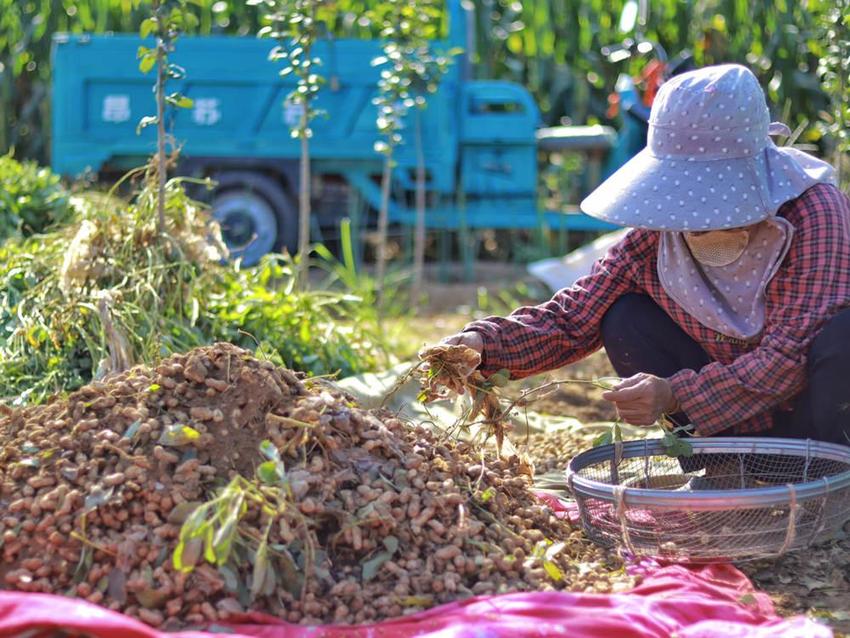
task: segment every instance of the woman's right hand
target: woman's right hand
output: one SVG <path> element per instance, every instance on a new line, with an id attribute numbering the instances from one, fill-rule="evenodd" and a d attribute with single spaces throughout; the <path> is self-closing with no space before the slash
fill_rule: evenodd
<path id="1" fill-rule="evenodd" d="M 471 348 L 480 354 L 482 354 L 484 349 L 483 339 L 479 333 L 474 331 L 470 331 L 466 332 L 462 332 L 452 336 L 444 338 L 440 343 L 443 345 L 464 345 Z"/>
<path id="2" fill-rule="evenodd" d="M 429 367 L 436 361 L 443 361 L 449 364 L 454 373 L 446 375 L 438 375 L 437 379 L 440 384 L 459 394 L 463 394 L 466 380 L 477 368 L 480 364 L 484 346 L 483 339 L 479 333 L 473 331 L 469 331 L 446 337 L 437 344 L 426 347 L 418 353 L 420 360 L 428 362 Z M 470 357 L 466 356 L 458 358 L 458 353 L 449 356 L 446 350 L 446 346 L 465 346 L 475 352 L 477 356 Z M 443 370 L 442 365 L 438 369 Z"/>

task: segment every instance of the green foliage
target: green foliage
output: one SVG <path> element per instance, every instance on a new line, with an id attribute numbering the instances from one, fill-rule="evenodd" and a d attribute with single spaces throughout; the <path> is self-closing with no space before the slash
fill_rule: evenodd
<path id="1" fill-rule="evenodd" d="M 247 511 L 246 494 L 242 488 L 243 478 L 237 477 L 215 497 L 199 506 L 190 514 L 182 526 L 172 560 L 175 570 L 184 573 L 190 573 L 202 557 L 209 563 L 219 566 L 225 565 L 230 558 L 237 535 L 238 524 Z"/>
<path id="2" fill-rule="evenodd" d="M 443 0 L 384 0 L 371 13 L 371 21 L 380 27 L 380 35 L 385 39 L 382 55 L 374 59 L 372 64 L 381 68 L 377 97 L 372 100 L 378 108 L 376 124 L 385 141 L 376 143 L 376 150 L 391 158 L 393 148 L 402 142 L 401 133 L 404 118 L 412 107 L 425 108 L 427 94 L 436 92 L 440 80 L 459 51 L 435 52 L 432 40 L 440 35 Z"/>
<path id="3" fill-rule="evenodd" d="M 476 11 L 476 59 L 479 77 L 497 77 L 515 80 L 530 88 L 551 125 L 566 117 L 575 123 L 582 123 L 588 118 L 604 119 L 607 95 L 612 89 L 617 75 L 624 67 L 609 64 L 599 52 L 602 46 L 621 42 L 626 35 L 619 31 L 619 15 L 626 0 L 526 0 L 520 3 L 512 0 L 474 0 Z M 790 103 L 795 121 L 814 121 L 826 102 L 814 75 L 818 61 L 811 49 L 819 36 L 806 3 L 776 0 L 752 3 L 747 0 L 710 0 L 706 2 L 685 2 L 681 0 L 653 0 L 645 35 L 659 42 L 673 55 L 686 48 L 694 52 L 696 63 L 701 66 L 725 62 L 738 62 L 749 65 L 759 76 L 778 112 Z M 636 72 L 640 64 L 634 64 L 630 70 Z M 808 134 L 817 137 L 816 130 Z"/>
<path id="4" fill-rule="evenodd" d="M 0 156 L 0 241 L 10 237 L 26 236 L 41 233 L 54 224 L 68 220 L 71 214 L 68 191 L 62 185 L 59 177 L 46 168 L 40 167 L 35 162 L 18 162 L 10 155 Z"/>
<path id="5" fill-rule="evenodd" d="M 165 233 L 165 204 L 167 172 L 167 144 L 170 139 L 166 131 L 165 122 L 166 112 L 169 108 L 192 108 L 193 100 L 176 92 L 166 95 L 166 87 L 169 80 L 185 78 L 185 70 L 169 61 L 169 56 L 174 52 L 175 44 L 181 32 L 188 28 L 195 28 L 198 24 L 197 16 L 187 10 L 187 0 L 151 0 L 151 15 L 140 24 L 140 36 L 143 40 L 152 34 L 155 38 L 155 48 L 139 46 L 137 54 L 139 61 L 139 70 L 145 75 L 155 67 L 157 72 L 154 84 L 156 115 L 143 117 L 137 126 L 137 135 L 145 126 L 157 124 L 156 172 L 158 181 L 157 202 L 158 229 L 160 233 Z"/>
<path id="6" fill-rule="evenodd" d="M 144 4 L 139 0 L 48 0 L 0 0 L 0 150 L 16 149 L 18 156 L 46 161 L 49 145 L 50 103 L 49 99 L 51 38 L 57 33 L 76 33 L 138 32 L 144 21 L 150 17 L 150 3 Z M 261 10 L 241 0 L 192 0 L 191 13 L 197 17 L 197 26 L 186 25 L 185 33 L 205 35 L 215 34 L 254 35 L 261 26 Z M 367 37 L 372 33 L 370 25 L 359 19 L 366 9 L 364 0 L 338 0 L 332 19 L 327 23 L 330 33 Z"/>
<path id="7" fill-rule="evenodd" d="M 601 58 L 599 47 L 622 40 L 617 24 L 624 0 L 524 0 L 475 0 L 476 77 L 515 79 L 531 89 L 550 124 L 565 116 L 578 124 L 590 117 L 604 118 L 605 100 L 618 71 Z M 652 0 L 647 35 L 658 39 L 673 54 L 686 47 L 694 50 L 699 65 L 730 61 L 750 64 L 767 88 L 778 113 L 790 104 L 795 122 L 815 122 L 828 103 L 815 78 L 820 49 L 828 46 L 812 16 L 842 5 L 834 0 L 812 0 L 808 3 L 776 0 L 753 3 L 743 0 L 710 0 L 706 2 L 685 2 L 681 0 Z M 49 122 L 49 61 L 50 39 L 55 32 L 136 32 L 149 13 L 137 0 L 44 0 L 38 1 L 0 0 L 0 150 L 15 147 L 21 157 L 45 159 L 48 139 L 43 123 Z M 198 17 L 198 26 L 187 33 L 250 35 L 260 29 L 263 11 L 254 4 L 238 1 L 194 0 L 192 13 Z M 378 30 L 364 16 L 377 3 L 363 0 L 340 0 L 319 17 L 328 34 L 373 37 Z M 809 142 L 819 136 L 818 130 L 808 131 Z"/>
<path id="8" fill-rule="evenodd" d="M 822 114 L 821 128 L 831 139 L 834 145 L 835 156 L 833 162 L 837 169 L 839 183 L 845 190 L 850 188 L 850 107 L 850 0 L 821 0 L 815 4 L 821 36 L 818 42 L 816 52 L 819 57 L 818 71 L 823 89 L 830 98 L 830 111 Z"/>
<path id="9" fill-rule="evenodd" d="M 401 131 L 409 111 L 412 107 L 425 108 L 427 94 L 436 92 L 440 80 L 447 70 L 455 52 L 436 53 L 431 40 L 440 35 L 444 0 L 384 0 L 370 14 L 371 21 L 380 27 L 380 36 L 385 39 L 382 54 L 371 61 L 374 66 L 381 67 L 377 98 L 372 99 L 377 108 L 376 126 L 383 139 L 375 143 L 375 150 L 385 156 L 381 187 L 381 203 L 379 212 L 376 277 L 379 289 L 378 302 L 381 307 L 384 301 L 383 289 L 387 258 L 387 235 L 394 148 L 402 142 Z M 424 214 L 425 192 L 421 131 L 417 116 L 415 132 L 415 142 L 418 156 L 417 189 L 416 277 L 414 298 L 418 299 L 424 253 Z"/>
<path id="10" fill-rule="evenodd" d="M 549 298 L 551 294 L 544 284 L 536 280 L 530 279 L 526 281 L 522 281 L 511 287 L 504 287 L 496 291 L 491 291 L 482 286 L 477 289 L 475 316 L 498 315 L 506 315 L 523 306 L 537 304 Z"/>
<path id="11" fill-rule="evenodd" d="M 257 34 L 261 37 L 271 37 L 279 43 L 270 52 L 269 59 L 274 62 L 284 62 L 280 76 L 294 74 L 297 78 L 296 88 L 286 97 L 286 107 L 294 111 L 291 132 L 292 137 L 300 139 L 299 192 L 299 232 L 297 261 L 299 268 L 296 281 L 301 288 L 306 288 L 308 281 L 308 260 L 311 223 L 311 172 L 309 139 L 312 135 L 310 123 L 319 113 L 312 107 L 315 98 L 325 79 L 317 72 L 321 61 L 313 55 L 314 45 L 327 34 L 327 19 L 332 20 L 337 6 L 327 0 L 247 0 L 249 4 L 261 6 L 265 9 L 264 19 L 265 25 Z"/>
<path id="12" fill-rule="evenodd" d="M 154 47 L 140 46 L 137 53 L 139 69 L 143 74 L 147 74 L 159 63 L 163 68 L 161 73 L 163 86 L 159 87 L 159 77 L 157 81 L 157 90 L 165 90 L 164 84 L 170 79 L 181 79 L 185 77 L 185 69 L 175 64 L 169 63 L 168 57 L 173 51 L 179 35 L 186 30 L 193 30 L 198 27 L 199 20 L 192 12 L 188 11 L 187 0 L 152 0 L 151 16 L 143 20 L 139 29 L 139 34 L 142 39 L 152 36 L 156 38 Z M 181 108 L 192 108 L 193 100 L 175 92 L 164 96 L 165 102 L 172 107 Z M 160 113 L 156 118 L 145 117 L 139 125 L 140 129 L 147 125 L 159 122 Z"/>
<path id="13" fill-rule="evenodd" d="M 372 323 L 373 309 L 363 310 L 357 297 L 340 293 L 300 293 L 294 290 L 292 263 L 281 257 L 268 257 L 261 267 L 247 271 L 221 260 L 222 255 L 208 239 L 217 235 L 217 228 L 208 226 L 202 210 L 185 196 L 180 180 L 171 180 L 166 188 L 167 243 L 158 235 L 155 222 L 156 186 L 151 179 L 131 204 L 103 195 L 90 195 L 77 201 L 76 222 L 31 240 L 7 241 L 0 249 L 0 369 L 4 397 L 16 397 L 19 403 L 42 401 L 54 393 L 71 391 L 111 370 L 119 361 L 152 363 L 166 354 L 225 339 L 253 349 L 262 340 L 262 353 L 288 366 L 315 374 L 356 373 L 386 363 L 379 353 L 383 338 Z"/>
<path id="14" fill-rule="evenodd" d="M 291 259 L 278 255 L 268 255 L 253 269 L 241 269 L 235 266 L 218 268 L 204 286 L 208 293 L 204 298 L 206 325 L 203 330 L 214 339 L 228 341 L 247 348 L 261 346 L 262 352 L 270 353 L 277 363 L 318 375 L 339 372 L 344 376 L 375 368 L 386 362 L 377 349 L 383 340 L 376 326 L 376 315 L 359 297 L 345 293 L 322 291 L 299 291 L 296 286 L 297 272 Z"/>
<path id="15" fill-rule="evenodd" d="M 256 480 L 237 476 L 214 496 L 196 507 L 182 525 L 177 546 L 172 556 L 173 568 L 183 573 L 190 573 L 202 560 L 217 567 L 225 580 L 230 582 L 230 589 L 237 592 L 241 587 L 250 599 L 272 593 L 279 582 L 295 596 L 299 595 L 308 569 L 316 566 L 316 540 L 312 533 L 303 531 L 307 528 L 293 500 L 292 491 L 277 450 L 270 441 L 262 441 L 260 453 L 269 460 L 259 466 Z M 301 530 L 305 538 L 286 545 L 270 542 L 270 535 L 275 524 L 291 530 Z M 240 524 L 250 509 L 256 511 L 265 523 L 260 533 L 252 531 L 250 525 Z M 239 565 L 251 565 L 250 574 L 244 581 Z"/>
<path id="16" fill-rule="evenodd" d="M 665 432 L 661 440 L 661 444 L 667 455 L 672 458 L 689 457 L 694 454 L 692 445 L 685 439 L 672 432 Z"/>
<path id="17" fill-rule="evenodd" d="M 592 447 L 596 447 L 606 445 L 610 445 L 616 442 L 623 442 L 622 434 L 620 424 L 619 422 L 615 422 L 610 429 L 604 431 L 592 441 Z"/>
<path id="18" fill-rule="evenodd" d="M 287 103 L 297 108 L 300 113 L 296 123 L 292 127 L 292 136 L 298 138 L 310 138 L 312 134 L 309 123 L 319 113 L 310 106 L 325 80 L 317 71 L 322 62 L 312 54 L 315 44 L 328 33 L 325 20 L 332 9 L 328 0 L 247 0 L 248 4 L 262 7 L 265 12 L 262 18 L 266 24 L 259 31 L 258 35 L 274 39 L 279 43 L 269 52 L 270 61 L 284 63 L 279 74 L 284 77 L 293 73 L 297 78 L 296 88 L 287 96 Z"/>
<path id="19" fill-rule="evenodd" d="M 149 7 L 136 0 L 42 0 L 38 1 L 0 0 L 0 112 L 0 149 L 15 148 L 19 156 L 44 161 L 48 151 L 50 111 L 49 95 L 51 38 L 57 33 L 74 33 L 135 32 L 149 15 Z M 250 33 L 257 22 L 256 11 L 242 2 L 217 2 L 213 0 L 197 0 L 194 12 L 198 17 L 197 33 Z"/>

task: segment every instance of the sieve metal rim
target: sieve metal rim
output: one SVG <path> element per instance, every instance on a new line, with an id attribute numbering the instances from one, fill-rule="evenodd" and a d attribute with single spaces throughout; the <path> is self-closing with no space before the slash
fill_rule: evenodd
<path id="1" fill-rule="evenodd" d="M 792 489 L 785 485 L 766 487 L 738 489 L 703 490 L 688 492 L 630 487 L 622 488 L 622 499 L 630 506 L 641 506 L 662 509 L 684 509 L 690 511 L 718 511 L 732 509 L 770 507 L 787 505 L 792 496 Z M 842 445 L 811 440 L 761 437 L 715 437 L 688 439 L 695 453 L 772 454 L 803 457 L 807 455 L 850 464 L 850 447 Z M 625 442 L 618 445 L 612 444 L 596 447 L 581 453 L 571 459 L 566 470 L 566 480 L 576 497 L 593 498 L 614 503 L 617 499 L 614 484 L 597 481 L 579 476 L 578 472 L 592 465 L 614 459 L 617 453 L 622 459 L 646 456 L 660 456 L 665 454 L 660 438 Z M 793 485 L 793 491 L 798 503 L 813 498 L 822 497 L 827 493 L 850 487 L 850 469 L 836 475 Z"/>

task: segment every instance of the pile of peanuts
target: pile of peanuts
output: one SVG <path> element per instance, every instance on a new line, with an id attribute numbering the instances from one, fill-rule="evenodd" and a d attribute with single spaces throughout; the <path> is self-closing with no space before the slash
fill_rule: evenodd
<path id="1" fill-rule="evenodd" d="M 527 454 L 535 469 L 537 475 L 554 472 L 565 472 L 569 461 L 580 452 L 592 447 L 594 439 L 599 435 L 599 431 L 565 429 L 542 433 L 532 434 L 526 439 L 519 440 L 521 452 Z"/>
<path id="2" fill-rule="evenodd" d="M 517 591 L 565 589 L 605 592 L 631 585 L 616 559 L 587 542 L 581 531 L 540 504 L 516 459 L 494 459 L 469 444 L 444 439 L 420 425 L 405 423 L 386 411 L 366 411 L 327 381 L 306 379 L 229 344 L 217 344 L 168 358 L 155 368 L 137 367 L 42 406 L 8 410 L 0 419 L 0 588 L 77 596 L 168 630 L 238 619 L 242 613 L 259 610 L 295 623 L 361 623 L 394 617 L 475 595 Z M 297 517 L 268 521 L 268 515 L 251 506 L 239 522 L 239 540 L 227 563 L 219 566 L 200 559 L 190 574 L 177 570 L 171 562 L 182 525 L 193 511 L 237 475 L 254 480 L 263 440 L 272 441 L 286 469 L 287 496 Z M 270 588 L 251 594 L 252 549 L 265 529 L 274 573 Z"/>

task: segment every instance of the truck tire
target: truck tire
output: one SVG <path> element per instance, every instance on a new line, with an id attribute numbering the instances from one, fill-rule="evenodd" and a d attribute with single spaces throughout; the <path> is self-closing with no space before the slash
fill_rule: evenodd
<path id="1" fill-rule="evenodd" d="M 222 235 L 233 259 L 240 258 L 246 266 L 254 265 L 267 253 L 286 249 L 293 254 L 297 248 L 298 226 L 297 212 L 290 198 L 277 182 L 266 175 L 249 171 L 233 171 L 213 175 L 217 185 L 212 202 L 212 214 L 221 226 Z"/>

